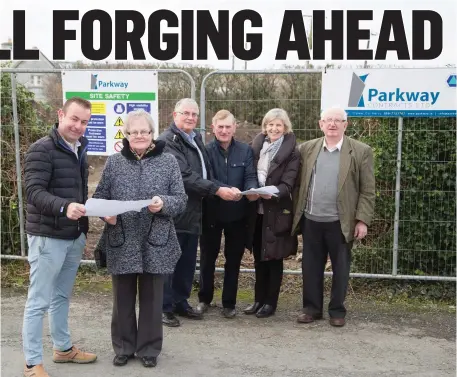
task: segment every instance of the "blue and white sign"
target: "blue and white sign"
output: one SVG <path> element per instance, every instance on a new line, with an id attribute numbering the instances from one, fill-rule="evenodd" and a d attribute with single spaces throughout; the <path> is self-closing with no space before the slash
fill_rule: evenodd
<path id="1" fill-rule="evenodd" d="M 114 110 L 116 114 L 123 114 L 125 111 L 125 105 L 122 103 L 116 103 L 114 106 Z"/>
<path id="2" fill-rule="evenodd" d="M 87 127 L 86 129 L 85 136 L 87 139 L 92 140 L 105 140 L 106 142 L 106 128 L 99 128 L 91 127 Z"/>
<path id="3" fill-rule="evenodd" d="M 88 147 L 88 152 L 95 152 L 92 154 L 95 154 L 103 152 L 107 152 L 107 145 L 106 140 L 89 140 Z"/>
<path id="4" fill-rule="evenodd" d="M 88 126 L 89 127 L 106 127 L 106 116 L 104 115 L 92 115 L 89 121 Z"/>
<path id="5" fill-rule="evenodd" d="M 135 110 L 142 109 L 145 111 L 149 113 L 151 112 L 151 103 L 127 103 L 127 113 L 128 113 Z"/>
<path id="6" fill-rule="evenodd" d="M 453 69 L 445 68 L 432 69 L 359 69 L 355 70 L 341 69 L 328 69 L 322 75 L 321 109 L 337 106 L 344 108 L 350 117 L 455 117 L 457 112 L 457 91 L 455 85 L 455 74 Z"/>

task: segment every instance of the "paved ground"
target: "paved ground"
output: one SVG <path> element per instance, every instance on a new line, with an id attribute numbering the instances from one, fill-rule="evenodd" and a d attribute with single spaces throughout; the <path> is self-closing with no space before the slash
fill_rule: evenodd
<path id="1" fill-rule="evenodd" d="M 51 377 L 128 376 L 134 377 L 147 376 L 209 376 L 214 377 L 225 376 L 323 376 L 327 377 L 346 376 L 350 377 L 369 376 L 455 376 L 455 315 L 442 311 L 401 312 L 395 308 L 377 307 L 370 303 L 360 303 L 353 308 L 346 327 L 337 329 L 330 326 L 326 320 L 310 325 L 300 325 L 295 322 L 297 311 L 293 309 L 281 308 L 275 317 L 261 320 L 240 314 L 235 320 L 222 319 L 217 308 L 212 308 L 203 321 L 184 320 L 181 328 L 165 329 L 164 348 L 157 367 L 153 369 L 145 369 L 138 360 L 134 360 L 124 367 L 114 367 L 111 363 L 113 355 L 110 343 L 110 328 L 111 296 L 98 294 L 78 294 L 72 301 L 70 320 L 74 342 L 83 348 L 94 351 L 99 355 L 98 361 L 91 365 L 56 365 L 51 362 L 51 346 L 47 322 L 44 330 L 46 366 Z M 2 290 L 1 341 L 1 375 L 7 377 L 20 377 L 23 364 L 20 334 L 25 296 L 21 293 Z"/>

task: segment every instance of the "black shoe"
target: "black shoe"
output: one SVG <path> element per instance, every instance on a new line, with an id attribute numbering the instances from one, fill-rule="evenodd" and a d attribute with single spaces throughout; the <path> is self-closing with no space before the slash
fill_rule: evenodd
<path id="1" fill-rule="evenodd" d="M 248 315 L 254 314 L 258 311 L 261 306 L 262 305 L 258 302 L 254 302 L 256 303 L 250 305 L 244 309 L 244 313 Z"/>
<path id="2" fill-rule="evenodd" d="M 116 366 L 123 366 L 127 364 L 129 359 L 133 359 L 134 357 L 133 353 L 132 355 L 116 355 L 113 360 L 113 364 Z"/>
<path id="3" fill-rule="evenodd" d="M 141 358 L 143 366 L 146 367 L 155 367 L 157 364 L 157 357 L 153 357 L 145 356 Z"/>
<path id="4" fill-rule="evenodd" d="M 203 314 L 196 311 L 191 307 L 189 307 L 183 310 L 176 309 L 175 312 L 177 314 L 180 316 L 186 317 L 190 319 L 195 319 L 199 320 L 203 318 Z"/>
<path id="5" fill-rule="evenodd" d="M 257 311 L 256 316 L 258 318 L 266 318 L 274 314 L 275 312 L 275 308 L 271 305 L 265 304 Z"/>
<path id="6" fill-rule="evenodd" d="M 235 317 L 236 316 L 236 312 L 235 308 L 223 308 L 222 311 L 222 315 L 226 318 L 230 319 Z"/>
<path id="7" fill-rule="evenodd" d="M 178 318 L 177 319 L 173 312 L 164 312 L 162 315 L 162 323 L 167 326 L 172 327 L 178 327 L 180 326 L 180 322 Z"/>

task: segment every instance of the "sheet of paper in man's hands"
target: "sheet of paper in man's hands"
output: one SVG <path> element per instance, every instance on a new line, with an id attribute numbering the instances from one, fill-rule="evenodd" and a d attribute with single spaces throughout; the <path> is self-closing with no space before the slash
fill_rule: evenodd
<path id="1" fill-rule="evenodd" d="M 253 189 L 241 192 L 241 194 L 246 195 L 251 194 L 268 195 L 277 196 L 277 193 L 279 193 L 279 191 L 276 186 L 265 186 L 257 189 Z"/>
<path id="2" fill-rule="evenodd" d="M 140 212 L 142 208 L 143 208 L 151 204 L 152 200 L 150 199 L 144 200 L 130 201 L 126 201 L 110 200 L 90 198 L 87 201 L 85 205 L 86 211 L 86 216 L 104 217 L 109 216 L 115 216 L 126 212 L 133 211 Z"/>

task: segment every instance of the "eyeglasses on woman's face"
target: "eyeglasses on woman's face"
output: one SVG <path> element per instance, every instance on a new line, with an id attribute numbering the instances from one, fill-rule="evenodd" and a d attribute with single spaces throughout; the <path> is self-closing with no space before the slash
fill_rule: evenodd
<path id="1" fill-rule="evenodd" d="M 127 134 L 128 135 L 134 138 L 150 136 L 151 132 L 150 130 L 142 130 L 140 131 L 126 132 Z"/>

